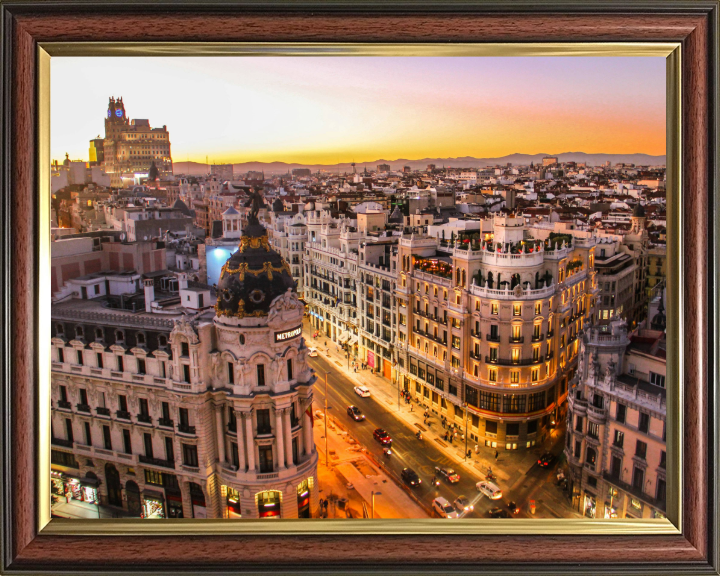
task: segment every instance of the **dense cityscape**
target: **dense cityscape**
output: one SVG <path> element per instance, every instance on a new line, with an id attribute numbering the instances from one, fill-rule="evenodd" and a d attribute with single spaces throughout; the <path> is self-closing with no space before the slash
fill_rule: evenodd
<path id="1" fill-rule="evenodd" d="M 525 164 L 486 162 L 475 167 L 410 163 L 351 164 L 349 169 L 244 170 L 230 164 L 173 163 L 169 126 L 154 128 L 147 119 L 130 119 L 121 98 L 109 98 L 103 136 L 89 140 L 88 159 L 55 161 L 52 166 L 52 413 L 51 492 L 54 518 L 572 518 L 663 518 L 665 513 L 665 380 L 666 166 L 580 162 L 547 155 Z"/>

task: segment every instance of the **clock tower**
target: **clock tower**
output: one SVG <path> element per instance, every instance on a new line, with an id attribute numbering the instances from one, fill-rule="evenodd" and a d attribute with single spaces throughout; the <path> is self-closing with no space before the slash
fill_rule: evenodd
<path id="1" fill-rule="evenodd" d="M 107 112 L 107 116 L 105 122 L 105 139 L 117 139 L 122 131 L 128 124 L 128 119 L 126 115 L 123 102 L 122 97 L 116 100 L 114 97 L 110 97 Z"/>

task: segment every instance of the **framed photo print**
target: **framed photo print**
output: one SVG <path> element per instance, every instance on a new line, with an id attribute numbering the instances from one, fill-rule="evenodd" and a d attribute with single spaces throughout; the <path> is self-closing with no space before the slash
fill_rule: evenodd
<path id="1" fill-rule="evenodd" d="M 7 330 L 3 352 L 3 569 L 7 573 L 512 573 L 717 573 L 717 2 L 531 5 L 507 3 L 291 3 L 121 2 L 101 6 L 74 0 L 55 3 L 3 1 L 2 97 L 3 307 Z"/>

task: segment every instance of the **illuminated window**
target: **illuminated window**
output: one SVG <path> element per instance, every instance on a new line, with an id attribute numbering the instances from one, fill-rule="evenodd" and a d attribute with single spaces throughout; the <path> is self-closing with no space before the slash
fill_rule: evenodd
<path id="1" fill-rule="evenodd" d="M 499 307 L 498 303 L 491 303 L 491 314 L 496 315 L 500 314 L 499 313 Z"/>
<path id="2" fill-rule="evenodd" d="M 495 369 L 490 369 L 488 378 L 490 382 L 496 382 L 497 380 L 497 370 Z"/>
<path id="3" fill-rule="evenodd" d="M 513 384 L 519 383 L 520 373 L 519 371 L 511 371 L 510 375 L 510 379 L 511 383 L 515 383 Z"/>
<path id="4" fill-rule="evenodd" d="M 539 369 L 533 369 L 531 373 L 531 378 L 532 382 L 537 382 L 539 379 Z"/>
<path id="5" fill-rule="evenodd" d="M 521 304 L 515 303 L 517 304 L 513 304 L 513 316 L 520 316 L 521 314 Z"/>
<path id="6" fill-rule="evenodd" d="M 512 348 L 511 353 L 512 363 L 515 364 L 519 363 L 520 355 L 520 349 L 518 348 Z"/>
<path id="7" fill-rule="evenodd" d="M 542 306 L 542 302 L 536 302 L 535 307 L 535 315 L 540 315 L 541 313 Z"/>

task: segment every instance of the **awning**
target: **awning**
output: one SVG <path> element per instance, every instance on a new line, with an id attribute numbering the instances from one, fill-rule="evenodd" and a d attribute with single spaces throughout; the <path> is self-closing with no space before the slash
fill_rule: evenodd
<path id="1" fill-rule="evenodd" d="M 91 478 L 83 478 L 74 475 L 63 473 L 62 476 L 64 479 L 71 480 L 75 480 L 82 485 L 96 487 L 99 485 L 99 480 Z"/>

